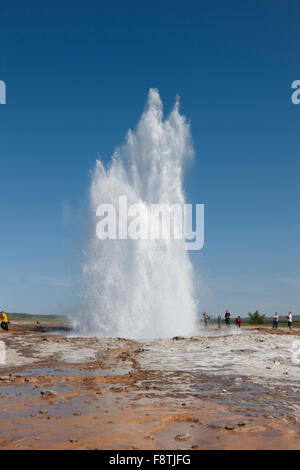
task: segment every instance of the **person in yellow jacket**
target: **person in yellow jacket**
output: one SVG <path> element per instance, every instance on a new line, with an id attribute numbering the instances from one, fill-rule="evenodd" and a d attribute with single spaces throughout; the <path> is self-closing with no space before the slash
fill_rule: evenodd
<path id="1" fill-rule="evenodd" d="M 8 331 L 8 319 L 6 313 L 2 311 L 0 315 L 1 317 L 1 328 L 6 331 Z"/>

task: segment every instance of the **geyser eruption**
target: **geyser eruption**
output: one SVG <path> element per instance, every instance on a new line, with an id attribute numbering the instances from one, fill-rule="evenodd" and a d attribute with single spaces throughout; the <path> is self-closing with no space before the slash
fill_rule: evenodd
<path id="1" fill-rule="evenodd" d="M 162 103 L 157 89 L 150 89 L 147 104 L 135 131 L 128 132 L 125 144 L 114 152 L 108 169 L 98 160 L 93 174 L 90 192 L 91 206 L 94 219 L 95 230 L 86 252 L 86 262 L 83 269 L 84 279 L 84 312 L 83 322 L 80 326 L 81 333 L 109 336 L 118 336 L 143 339 L 191 334 L 195 327 L 196 309 L 193 291 L 193 272 L 192 265 L 184 246 L 184 240 L 147 240 L 115 239 L 99 240 L 96 235 L 96 225 L 99 220 L 96 216 L 96 210 L 99 204 L 108 203 L 118 207 L 120 196 L 127 196 L 128 204 L 141 203 L 146 209 L 152 204 L 185 204 L 182 185 L 184 164 L 193 154 L 189 126 L 184 116 L 180 115 L 178 99 L 168 118 L 163 120 Z"/>

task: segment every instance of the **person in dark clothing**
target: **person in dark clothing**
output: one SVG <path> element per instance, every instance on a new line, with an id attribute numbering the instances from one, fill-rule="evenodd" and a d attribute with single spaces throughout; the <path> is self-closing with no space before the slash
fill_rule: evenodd
<path id="1" fill-rule="evenodd" d="M 225 318 L 225 323 L 228 329 L 230 326 L 230 317 L 231 315 L 229 311 L 227 310 L 226 309 Z"/>

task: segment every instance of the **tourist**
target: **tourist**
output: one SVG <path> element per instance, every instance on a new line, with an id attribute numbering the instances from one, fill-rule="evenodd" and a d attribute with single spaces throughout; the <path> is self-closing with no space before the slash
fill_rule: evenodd
<path id="1" fill-rule="evenodd" d="M 207 312 L 204 312 L 203 317 L 204 315 L 204 320 L 205 328 L 209 327 L 208 326 L 208 323 L 210 319 L 210 317 Z"/>
<path id="2" fill-rule="evenodd" d="M 227 310 L 226 309 L 225 316 L 225 322 L 228 329 L 230 326 L 230 317 L 231 315 L 229 311 Z"/>
<path id="3" fill-rule="evenodd" d="M 241 328 L 241 318 L 239 315 L 235 320 L 235 321 L 237 328 Z"/>
<path id="4" fill-rule="evenodd" d="M 276 312 L 275 311 L 273 318 L 273 329 L 276 328 L 276 329 L 278 328 L 279 314 Z"/>
<path id="5" fill-rule="evenodd" d="M 218 324 L 218 328 L 221 329 L 222 317 L 221 315 L 218 315 L 217 320 Z"/>
<path id="6" fill-rule="evenodd" d="M 8 331 L 8 319 L 6 314 L 5 314 L 2 310 L 0 315 L 1 317 L 1 328 L 6 331 Z"/>
<path id="7" fill-rule="evenodd" d="M 292 312 L 288 312 L 288 317 L 287 315 L 288 322 L 288 326 L 291 331 L 292 327 Z"/>

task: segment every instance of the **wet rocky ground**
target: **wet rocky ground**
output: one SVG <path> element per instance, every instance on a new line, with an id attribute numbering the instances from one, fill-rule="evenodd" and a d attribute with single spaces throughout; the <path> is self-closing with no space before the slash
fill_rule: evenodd
<path id="1" fill-rule="evenodd" d="M 0 339 L 5 343 L 6 362 L 0 366 L 0 449 L 300 449 L 300 367 L 293 359 L 296 341 L 300 340 L 299 332 L 275 331 L 265 328 L 257 330 L 208 331 L 205 336 L 148 341 L 136 341 L 120 338 L 89 338 L 73 337 L 72 332 L 60 325 L 17 325 L 11 325 L 9 333 L 1 332 Z"/>

